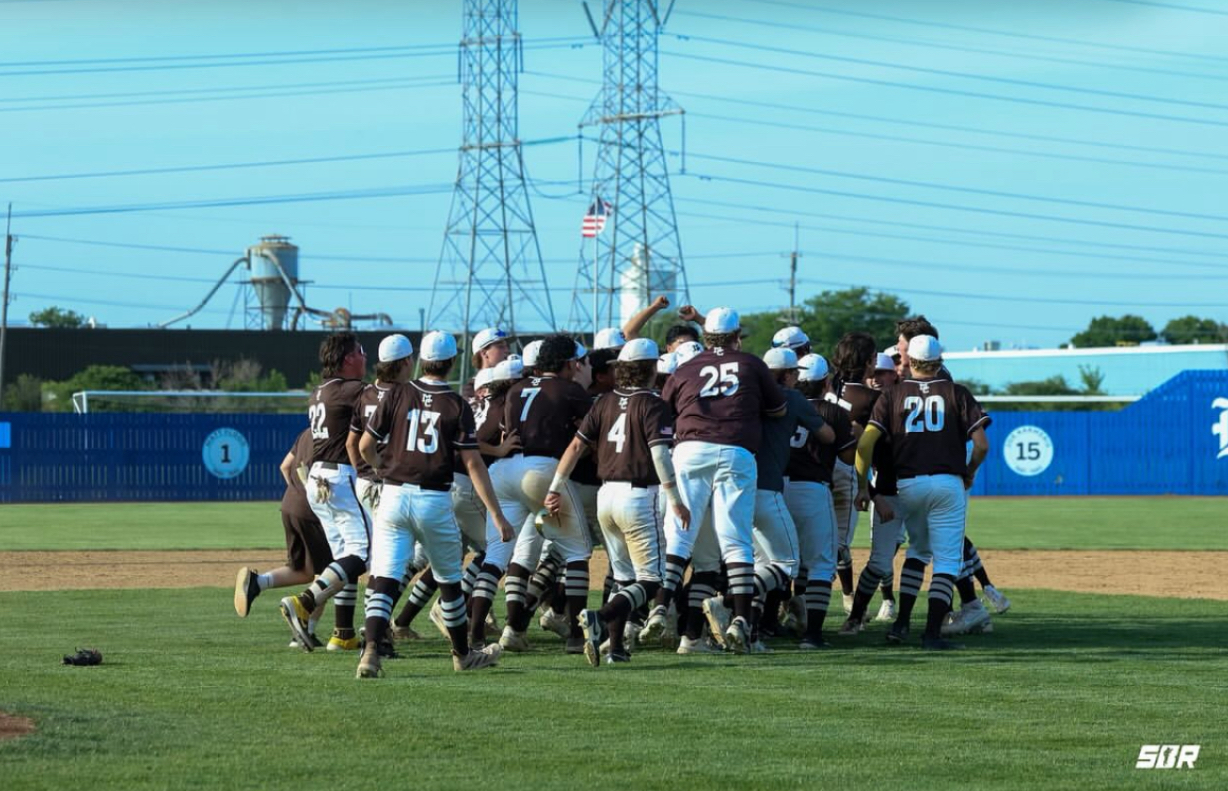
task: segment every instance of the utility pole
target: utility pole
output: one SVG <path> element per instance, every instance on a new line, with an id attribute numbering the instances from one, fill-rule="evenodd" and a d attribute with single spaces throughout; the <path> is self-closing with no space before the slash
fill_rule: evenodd
<path id="1" fill-rule="evenodd" d="M 11 216 L 12 204 L 8 203 L 4 249 L 5 251 L 3 293 L 0 299 L 0 410 L 3 410 L 4 380 L 4 367 L 7 336 L 7 317 L 10 298 L 11 266 L 12 249 L 15 240 L 11 233 Z"/>
<path id="2" fill-rule="evenodd" d="M 789 307 L 779 319 L 787 325 L 795 326 L 798 322 L 798 310 L 796 304 L 796 292 L 798 260 L 801 256 L 798 239 L 799 231 L 797 223 L 795 223 L 795 236 L 793 249 L 788 255 L 790 262 L 790 276 L 787 289 L 789 294 Z"/>

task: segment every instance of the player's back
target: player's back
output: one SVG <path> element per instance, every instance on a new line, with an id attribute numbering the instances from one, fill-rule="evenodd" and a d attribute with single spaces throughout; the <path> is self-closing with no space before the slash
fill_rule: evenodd
<path id="1" fill-rule="evenodd" d="M 308 415 L 313 444 L 312 463 L 321 462 L 349 465 L 350 461 L 346 451 L 346 443 L 360 392 L 366 386 L 361 380 L 336 378 L 328 380 L 317 386 L 309 398 Z"/>
<path id="2" fill-rule="evenodd" d="M 853 423 L 864 428 L 868 423 L 874 405 L 882 393 L 859 382 L 838 382 L 839 393 L 830 392 L 824 397 L 829 401 L 835 403 L 847 411 Z"/>
<path id="3" fill-rule="evenodd" d="M 784 397 L 766 365 L 759 357 L 744 352 L 717 348 L 702 352 L 677 369 L 666 384 L 662 396 L 676 414 L 676 442 L 698 441 L 737 446 L 756 452 L 761 444 L 761 417 L 763 413 L 776 411 L 784 405 Z"/>
<path id="4" fill-rule="evenodd" d="M 673 439 L 673 420 L 669 408 L 656 392 L 648 389 L 617 390 L 603 394 L 583 421 L 578 434 L 594 446 L 599 480 L 630 482 L 638 486 L 653 486 L 659 483 L 653 462 L 651 449 L 654 445 L 671 443 Z"/>
<path id="5" fill-rule="evenodd" d="M 870 422 L 890 437 L 897 478 L 904 479 L 925 475 L 951 474 L 963 477 L 966 471 L 966 441 L 974 428 L 987 426 L 990 420 L 967 388 L 947 380 L 930 379 L 926 380 L 908 379 L 885 391 L 874 408 Z"/>
<path id="6" fill-rule="evenodd" d="M 446 385 L 418 380 L 395 386 L 383 399 L 370 420 L 369 431 L 387 443 L 383 456 L 384 467 L 379 472 L 386 482 L 415 484 L 425 488 L 447 490 L 451 485 L 458 450 L 476 448 L 473 412 L 466 402 Z"/>
<path id="7" fill-rule="evenodd" d="M 592 403 L 590 396 L 578 383 L 555 376 L 527 378 L 518 382 L 508 391 L 504 407 L 502 425 L 505 432 L 519 434 L 523 455 L 560 458 L 573 438 L 578 424 L 591 407 Z"/>
<path id="8" fill-rule="evenodd" d="M 848 411 L 833 402 L 823 399 L 811 399 L 810 403 L 824 420 L 833 430 L 835 437 L 834 443 L 824 444 L 816 436 L 803 427 L 798 428 L 791 441 L 791 452 L 786 473 L 791 480 L 831 484 L 833 472 L 839 453 L 857 443 Z"/>

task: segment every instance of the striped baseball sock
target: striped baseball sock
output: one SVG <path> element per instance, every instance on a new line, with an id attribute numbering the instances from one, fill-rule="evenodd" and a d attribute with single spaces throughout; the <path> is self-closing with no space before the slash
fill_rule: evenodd
<path id="1" fill-rule="evenodd" d="M 433 575 L 429 570 L 422 573 L 414 584 L 408 597 L 405 605 L 397 616 L 395 624 L 399 627 L 409 627 L 416 617 L 430 602 L 438 586 Z"/>
<path id="2" fill-rule="evenodd" d="M 706 599 L 716 596 L 717 592 L 715 584 L 719 577 L 719 572 L 700 572 L 692 574 L 688 595 L 685 635 L 692 640 L 700 638 L 706 620 L 703 610 L 703 603 Z"/>
<path id="3" fill-rule="evenodd" d="M 336 636 L 342 639 L 350 639 L 355 636 L 354 625 L 354 616 L 358 601 L 357 583 L 348 583 L 334 597 L 334 609 Z"/>
<path id="4" fill-rule="evenodd" d="M 584 637 L 579 622 L 580 613 L 586 608 L 589 589 L 589 562 L 587 558 L 582 560 L 571 561 L 566 564 L 564 575 L 564 581 L 566 592 L 566 610 L 571 639 L 578 639 Z"/>
<path id="5" fill-rule="evenodd" d="M 471 596 L 474 585 L 479 574 L 485 557 L 485 553 L 477 553 L 469 562 L 466 566 L 463 573 L 461 584 L 462 595 L 467 599 Z"/>
<path id="6" fill-rule="evenodd" d="M 732 599 L 733 607 L 733 616 L 745 619 L 746 625 L 750 624 L 753 617 L 753 603 L 755 595 L 755 569 L 753 563 L 739 563 L 727 564 L 727 592 Z"/>
<path id="7" fill-rule="evenodd" d="M 965 535 L 964 552 L 964 573 L 971 573 L 980 584 L 983 587 L 991 586 L 992 584 L 975 545 Z"/>
<path id="8" fill-rule="evenodd" d="M 482 568 L 476 580 L 469 604 L 471 609 L 469 618 L 470 632 L 470 644 L 475 645 L 485 645 L 486 641 L 485 628 L 485 620 L 490 611 L 497 592 L 499 580 L 503 574 L 503 570 L 487 562 Z"/>
<path id="9" fill-rule="evenodd" d="M 562 564 L 555 556 L 548 554 L 540 562 L 529 579 L 526 598 L 526 606 L 531 610 L 535 610 L 542 604 L 549 601 L 552 597 Z"/>
<path id="10" fill-rule="evenodd" d="M 365 612 L 365 638 L 367 642 L 378 644 L 385 639 L 389 622 L 391 618 L 394 605 L 394 595 L 400 581 L 388 578 L 378 577 L 369 581 L 367 592 Z"/>
<path id="11" fill-rule="evenodd" d="M 954 591 L 955 579 L 953 575 L 936 573 L 932 575 L 928 596 L 928 610 L 924 637 L 928 639 L 937 639 L 941 637 L 941 628 L 944 620 L 951 611 Z"/>
<path id="12" fill-rule="evenodd" d="M 469 644 L 467 631 L 467 621 L 466 602 L 459 583 L 446 583 L 440 585 L 440 605 L 444 623 L 450 638 L 452 650 L 457 656 L 465 656 L 469 651 Z"/>
<path id="13" fill-rule="evenodd" d="M 909 558 L 905 560 L 900 576 L 899 585 L 899 604 L 897 612 L 897 624 L 909 625 L 912 611 L 924 580 L 926 563 L 918 559 Z"/>
<path id="14" fill-rule="evenodd" d="M 674 599 L 683 577 L 688 564 L 688 559 L 681 556 L 667 554 L 665 560 L 665 576 L 655 598 L 655 605 L 662 606 L 668 606 Z"/>
<path id="15" fill-rule="evenodd" d="M 808 581 L 804 596 L 807 613 L 807 626 L 806 633 L 808 637 L 821 639 L 822 628 L 829 608 L 832 590 L 832 580 L 813 580 Z"/>
<path id="16" fill-rule="evenodd" d="M 894 580 L 894 568 L 890 568 L 880 582 L 880 588 L 882 597 L 884 601 L 895 601 Z"/>
<path id="17" fill-rule="evenodd" d="M 839 546 L 837 556 L 837 575 L 840 581 L 842 593 L 846 595 L 850 595 L 854 592 L 853 569 L 851 551 L 848 546 Z"/>
<path id="18" fill-rule="evenodd" d="M 516 631 L 522 632 L 527 629 L 530 612 L 526 607 L 526 600 L 531 572 L 526 568 L 514 563 L 509 566 L 504 582 L 506 607 L 507 607 L 507 624 Z"/>
<path id="19" fill-rule="evenodd" d="M 859 576 L 857 588 L 855 593 L 853 606 L 850 615 L 850 620 L 859 621 L 864 619 L 870 602 L 878 586 L 880 578 L 878 571 L 867 564 Z"/>

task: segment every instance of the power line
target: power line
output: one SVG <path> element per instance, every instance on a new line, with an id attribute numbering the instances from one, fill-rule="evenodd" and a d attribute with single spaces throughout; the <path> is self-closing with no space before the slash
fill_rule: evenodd
<path id="1" fill-rule="evenodd" d="M 803 69 L 732 59 L 665 51 L 670 56 L 699 62 L 714 63 L 782 73 L 787 73 L 864 84 L 973 98 L 1121 116 L 1221 127 L 1228 126 L 1228 122 L 1190 117 L 1076 104 L 940 87 Z"/>
<path id="2" fill-rule="evenodd" d="M 898 292 L 918 294 L 937 297 L 965 299 L 972 301 L 993 301 L 1020 302 L 1042 304 L 1064 304 L 1101 307 L 1121 307 L 1132 308 L 1153 307 L 1176 308 L 1228 308 L 1228 303 L 1158 302 L 1126 302 L 1074 299 L 1055 297 L 1027 297 L 1016 295 L 1007 295 L 987 294 L 979 292 L 956 292 L 919 289 L 904 285 L 892 285 L 891 289 Z M 846 288 L 853 287 L 866 287 L 860 283 L 805 278 L 801 281 L 813 284 Z"/>
<path id="3" fill-rule="evenodd" d="M 1103 2 L 1111 2 L 1160 8 L 1223 16 L 1228 16 L 1228 12 L 1221 10 L 1175 4 L 1171 3 L 1157 2 L 1153 0 L 1100 0 Z"/>
<path id="4" fill-rule="evenodd" d="M 1203 54 L 1117 44 L 1107 44 L 1084 40 L 996 29 L 888 15 L 823 7 L 808 3 L 790 2 L 783 0 L 745 0 L 745 2 L 763 5 L 796 9 L 817 13 L 900 23 L 933 28 L 969 32 L 1021 39 L 1047 42 L 1124 52 L 1201 60 L 1219 63 L 1228 63 L 1228 58 Z"/>
<path id="5" fill-rule="evenodd" d="M 751 107 L 757 107 L 837 117 L 879 123 L 888 123 L 908 126 L 1041 142 L 1058 143 L 1146 153 L 1228 160 L 1228 154 L 1125 144 L 1094 140 L 989 129 L 921 120 L 836 111 L 812 106 L 803 106 L 684 91 L 673 91 L 675 95 Z M 593 80 L 547 72 L 531 71 L 527 74 L 565 81 L 589 84 L 600 84 Z M 559 96 L 555 94 L 539 93 L 537 95 L 589 101 L 582 97 Z"/>
<path id="6" fill-rule="evenodd" d="M 686 40 L 752 50 L 834 62 L 898 70 L 909 72 L 1008 85 L 1012 86 L 1122 99 L 1218 110 L 1228 110 L 1228 105 L 1141 94 L 1082 87 L 965 72 L 921 66 L 913 66 L 865 58 L 835 55 L 739 41 L 701 36 L 687 35 Z"/>
<path id="7" fill-rule="evenodd" d="M 1228 75 L 1217 75 L 1127 64 L 1093 61 L 1028 52 L 1012 52 L 1000 49 L 992 49 L 914 39 L 837 30 L 798 24 L 794 22 L 785 23 L 766 20 L 682 10 L 676 10 L 678 15 L 733 23 L 739 25 L 748 25 L 787 30 L 809 32 L 836 37 L 875 41 L 942 50 L 1020 59 L 1038 62 L 1044 62 L 1155 74 L 1219 81 L 1228 80 Z M 688 36 L 675 33 L 676 38 L 685 40 Z"/>

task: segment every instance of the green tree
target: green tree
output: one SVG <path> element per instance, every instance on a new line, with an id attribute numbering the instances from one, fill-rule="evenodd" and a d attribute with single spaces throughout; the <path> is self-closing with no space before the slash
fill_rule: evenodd
<path id="1" fill-rule="evenodd" d="M 1228 325 L 1220 323 L 1211 318 L 1201 318 L 1191 315 L 1169 320 L 1159 335 L 1169 344 L 1200 344 L 1224 342 L 1228 337 Z"/>
<path id="2" fill-rule="evenodd" d="M 1087 329 L 1073 336 L 1070 342 L 1074 348 L 1107 347 L 1122 345 L 1136 345 L 1143 342 L 1155 340 L 1158 336 L 1153 326 L 1140 316 L 1128 314 L 1118 318 L 1103 316 L 1092 319 Z"/>
<path id="3" fill-rule="evenodd" d="M 876 345 L 880 350 L 896 342 L 895 323 L 909 314 L 909 304 L 893 294 L 871 293 L 868 288 L 860 287 L 837 291 L 824 291 L 807 299 L 799 309 L 799 325 L 809 337 L 814 351 L 830 358 L 836 344 L 845 333 L 856 331 L 867 332 L 875 338 Z M 744 350 L 759 354 L 770 347 L 773 334 L 786 325 L 780 320 L 778 312 L 764 312 L 742 316 Z"/>
<path id="4" fill-rule="evenodd" d="M 119 366 L 93 365 L 82 370 L 69 379 L 61 382 L 50 382 L 46 384 L 48 399 L 45 405 L 48 411 L 69 412 L 73 411 L 72 394 L 83 390 L 128 391 L 150 389 L 149 385 L 139 376 L 127 368 Z M 116 404 L 99 401 L 91 404 L 91 411 L 115 410 Z M 143 407 L 128 411 L 146 411 Z"/>
<path id="5" fill-rule="evenodd" d="M 4 390 L 3 409 L 7 411 L 22 412 L 38 412 L 42 410 L 42 383 L 40 379 L 28 374 L 20 374 L 15 381 L 7 385 Z"/>
<path id="6" fill-rule="evenodd" d="M 71 310 L 60 308 L 56 306 L 51 306 L 29 314 L 29 320 L 32 325 L 37 327 L 58 328 L 79 328 L 85 326 L 87 319 L 84 315 Z"/>

